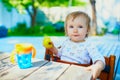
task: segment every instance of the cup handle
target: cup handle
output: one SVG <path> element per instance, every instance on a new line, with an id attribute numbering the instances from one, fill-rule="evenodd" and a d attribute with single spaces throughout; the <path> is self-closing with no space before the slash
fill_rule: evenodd
<path id="1" fill-rule="evenodd" d="M 16 50 L 13 50 L 10 56 L 10 62 L 14 64 L 15 64 L 15 58 Z"/>
<path id="2" fill-rule="evenodd" d="M 32 48 L 33 52 L 32 54 L 32 58 L 35 58 L 36 54 L 36 50 L 33 46 Z"/>

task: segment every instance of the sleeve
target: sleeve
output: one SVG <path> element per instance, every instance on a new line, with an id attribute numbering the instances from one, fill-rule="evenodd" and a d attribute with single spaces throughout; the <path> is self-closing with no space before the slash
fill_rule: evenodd
<path id="1" fill-rule="evenodd" d="M 65 42 L 64 40 L 60 46 L 60 48 L 58 48 L 58 52 L 57 56 L 60 57 L 61 57 L 63 49 L 64 48 L 67 41 L 66 39 Z"/>
<path id="2" fill-rule="evenodd" d="M 89 55 L 91 58 L 94 64 L 97 60 L 98 60 L 102 61 L 104 64 L 105 66 L 105 61 L 104 57 L 98 50 L 96 46 L 97 45 L 94 45 L 90 43 L 91 44 L 87 45 L 87 50 L 89 54 Z"/>

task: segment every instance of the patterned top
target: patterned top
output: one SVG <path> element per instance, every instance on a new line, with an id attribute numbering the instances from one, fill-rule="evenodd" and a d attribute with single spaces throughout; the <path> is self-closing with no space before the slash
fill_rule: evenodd
<path id="1" fill-rule="evenodd" d="M 62 60 L 73 62 L 81 64 L 89 64 L 91 59 L 92 59 L 93 64 L 94 63 L 98 60 L 104 61 L 103 62 L 105 65 L 105 59 L 104 58 L 97 49 L 97 46 L 96 48 L 94 44 L 93 46 L 93 44 L 86 41 L 84 42 L 77 42 L 79 43 L 73 42 L 68 38 L 69 39 L 66 39 L 63 43 L 61 47 L 58 51 L 58 55 L 61 59 Z"/>

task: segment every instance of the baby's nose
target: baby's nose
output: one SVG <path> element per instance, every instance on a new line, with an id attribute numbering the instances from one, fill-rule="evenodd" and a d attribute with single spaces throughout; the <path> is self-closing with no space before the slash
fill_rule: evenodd
<path id="1" fill-rule="evenodd" d="M 78 29 L 75 28 L 73 31 L 74 32 L 78 32 Z"/>

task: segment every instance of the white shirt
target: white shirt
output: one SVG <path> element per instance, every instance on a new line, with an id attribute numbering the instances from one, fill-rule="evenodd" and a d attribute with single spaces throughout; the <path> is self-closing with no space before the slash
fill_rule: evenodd
<path id="1" fill-rule="evenodd" d="M 104 61 L 102 62 L 105 63 L 105 59 L 104 58 L 97 49 L 97 46 L 96 48 L 94 44 L 93 46 L 93 44 L 86 41 L 84 42 L 77 42 L 79 43 L 73 42 L 72 42 L 69 38 L 65 40 L 61 46 L 61 47 L 58 51 L 58 56 L 62 59 L 60 60 L 65 60 L 66 61 L 78 63 L 83 64 L 89 64 L 91 59 L 92 59 L 93 64 L 94 63 L 98 60 Z"/>

